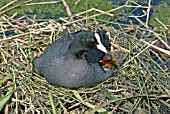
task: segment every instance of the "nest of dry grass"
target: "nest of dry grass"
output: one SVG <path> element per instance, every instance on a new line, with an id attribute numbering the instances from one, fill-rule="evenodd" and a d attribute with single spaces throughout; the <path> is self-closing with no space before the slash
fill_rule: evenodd
<path id="1" fill-rule="evenodd" d="M 102 15 L 113 16 L 111 13 L 124 6 L 121 7 L 109 10 L 104 12 L 97 9 L 92 9 L 75 15 L 71 17 L 61 18 L 57 21 L 51 20 L 44 22 L 38 23 L 34 20 L 27 18 L 23 22 L 22 17 L 16 19 L 11 16 L 3 14 L 0 18 L 1 29 L 0 30 L 0 88 L 0 111 L 6 113 L 44 113 L 42 114 L 51 113 L 86 113 L 91 114 L 96 112 L 99 113 L 138 113 L 142 114 L 147 113 L 157 113 L 166 114 L 170 113 L 170 61 L 169 63 L 170 56 L 169 37 L 168 28 L 163 23 L 159 23 L 163 31 L 156 32 L 148 26 L 148 20 L 145 24 L 138 20 L 142 24 L 138 25 L 133 24 L 124 26 L 118 23 L 120 29 L 115 29 L 113 26 L 99 23 L 95 17 Z M 122 66 L 119 72 L 110 79 L 92 88 L 81 88 L 76 90 L 72 90 L 51 85 L 46 82 L 45 79 L 33 72 L 32 67 L 32 61 L 35 56 L 41 55 L 47 46 L 61 36 L 59 35 L 66 26 L 72 32 L 84 29 L 88 29 L 92 30 L 103 29 L 110 32 L 110 37 L 112 44 L 112 51 L 118 50 L 127 55 L 123 62 Z M 97 12 L 97 14 L 77 19 L 75 18 L 93 10 Z M 6 36 L 5 32 L 13 32 L 14 34 L 10 36 Z M 88 20 L 87 24 L 83 26 L 82 23 Z"/>

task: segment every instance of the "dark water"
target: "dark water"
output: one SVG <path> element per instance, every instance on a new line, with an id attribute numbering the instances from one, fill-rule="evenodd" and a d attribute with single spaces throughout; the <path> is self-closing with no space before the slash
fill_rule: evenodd
<path id="1" fill-rule="evenodd" d="M 125 3 L 129 0 L 108 0 L 106 1 L 111 2 L 116 5 L 120 5 L 118 6 L 122 5 L 127 4 Z M 160 4 L 169 2 L 169 0 L 151 0 L 151 5 L 156 6 L 156 5 L 160 5 Z M 136 0 L 136 3 L 140 4 L 147 3 L 150 1 L 148 0 Z"/>
<path id="2" fill-rule="evenodd" d="M 139 21 L 138 21 L 133 17 L 132 18 L 132 14 L 134 16 L 137 16 L 140 21 L 143 21 L 141 22 L 145 23 L 147 18 L 147 15 L 144 13 L 147 12 L 148 8 L 146 8 L 139 7 L 137 8 L 125 8 L 126 12 L 125 14 L 115 14 L 115 17 L 113 17 L 110 19 L 111 21 L 116 20 L 116 22 L 118 22 L 120 24 L 130 24 L 130 20 L 133 24 L 138 25 L 139 23 Z M 153 13 L 155 13 L 154 8 L 164 3 L 170 4 L 170 0 L 151 0 L 151 6 L 149 14 L 149 19 L 152 18 Z M 128 5 L 134 6 L 138 6 L 136 4 L 143 6 L 147 6 L 146 7 L 148 6 L 148 0 L 139 0 L 134 3 L 132 2 L 127 2 L 129 3 Z M 111 2 L 115 5 L 121 6 L 125 4 L 126 4 L 127 0 L 106 0 L 110 2 Z M 115 24 L 114 27 L 117 28 L 119 27 Z"/>

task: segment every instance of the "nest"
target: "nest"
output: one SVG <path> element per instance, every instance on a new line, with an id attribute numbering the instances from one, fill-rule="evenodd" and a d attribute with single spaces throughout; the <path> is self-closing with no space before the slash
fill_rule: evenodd
<path id="1" fill-rule="evenodd" d="M 112 18 L 114 17 L 113 12 L 119 9 L 128 7 L 128 3 L 124 5 L 107 11 L 103 11 L 94 8 L 78 14 L 72 14 L 67 7 L 68 17 L 60 18 L 57 20 L 50 20 L 38 23 L 26 16 L 16 18 L 13 16 L 6 15 L 4 11 L 2 16 L 1 14 L 0 21 L 1 26 L 0 33 L 0 87 L 1 85 L 0 94 L 0 106 L 1 112 L 8 113 L 55 113 L 108 113 L 155 113 L 168 114 L 170 110 L 170 98 L 169 94 L 170 86 L 170 46 L 169 48 L 170 41 L 169 30 L 166 25 L 157 20 L 162 28 L 160 31 L 153 31 L 155 30 L 148 25 L 148 17 L 144 24 L 137 16 L 132 16 L 139 22 L 138 26 L 132 23 L 125 25 L 108 20 L 107 23 L 102 23 L 97 17 L 102 15 L 106 15 Z M 47 83 L 44 78 L 36 74 L 32 69 L 32 61 L 35 56 L 40 56 L 48 45 L 59 38 L 61 33 L 65 28 L 69 29 L 72 33 L 83 29 L 91 30 L 95 31 L 99 29 L 105 30 L 109 33 L 110 41 L 112 46 L 111 53 L 112 53 L 119 57 L 119 55 L 114 53 L 117 51 L 124 57 L 121 64 L 119 71 L 110 79 L 92 88 L 82 88 L 75 90 L 54 86 Z M 97 14 L 86 16 L 82 16 L 82 15 L 93 11 Z M 68 7 L 66 3 L 63 2 L 64 6 Z M 118 29 L 113 26 L 113 25 L 117 25 Z M 150 16 L 147 12 L 145 16 Z M 148 9 L 150 8 L 148 4 Z"/>

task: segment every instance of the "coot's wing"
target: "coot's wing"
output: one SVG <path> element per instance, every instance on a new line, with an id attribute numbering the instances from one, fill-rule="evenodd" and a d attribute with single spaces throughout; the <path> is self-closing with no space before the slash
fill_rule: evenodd
<path id="1" fill-rule="evenodd" d="M 70 36 L 70 32 L 69 34 L 68 30 L 64 30 L 62 35 L 59 39 L 55 41 L 50 45 L 47 48 L 41 56 L 37 58 L 34 58 L 33 63 L 33 65 L 35 69 L 35 71 L 41 75 L 42 75 L 42 70 L 46 69 L 44 68 L 49 66 L 47 66 L 48 64 L 53 62 L 54 58 L 63 56 L 64 55 L 68 52 L 68 48 L 72 39 Z"/>

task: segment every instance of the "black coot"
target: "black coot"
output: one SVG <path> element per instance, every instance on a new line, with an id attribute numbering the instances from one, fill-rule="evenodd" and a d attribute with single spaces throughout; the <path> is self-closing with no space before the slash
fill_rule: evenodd
<path id="1" fill-rule="evenodd" d="M 77 89 L 75 88 L 86 87 L 91 87 L 106 80 L 112 76 L 113 72 L 111 71 L 106 73 L 101 66 L 97 62 L 92 63 L 87 61 L 86 56 L 89 50 L 98 48 L 99 49 L 105 52 L 107 52 L 106 48 L 101 43 L 99 34 L 96 33 L 91 31 L 81 31 L 74 33 L 70 33 L 66 30 L 64 30 L 63 34 L 60 39 L 57 40 L 50 45 L 48 47 L 44 52 L 41 57 L 33 59 L 33 65 L 35 69 L 40 75 L 44 76 L 47 81 L 51 84 L 68 88 Z"/>

